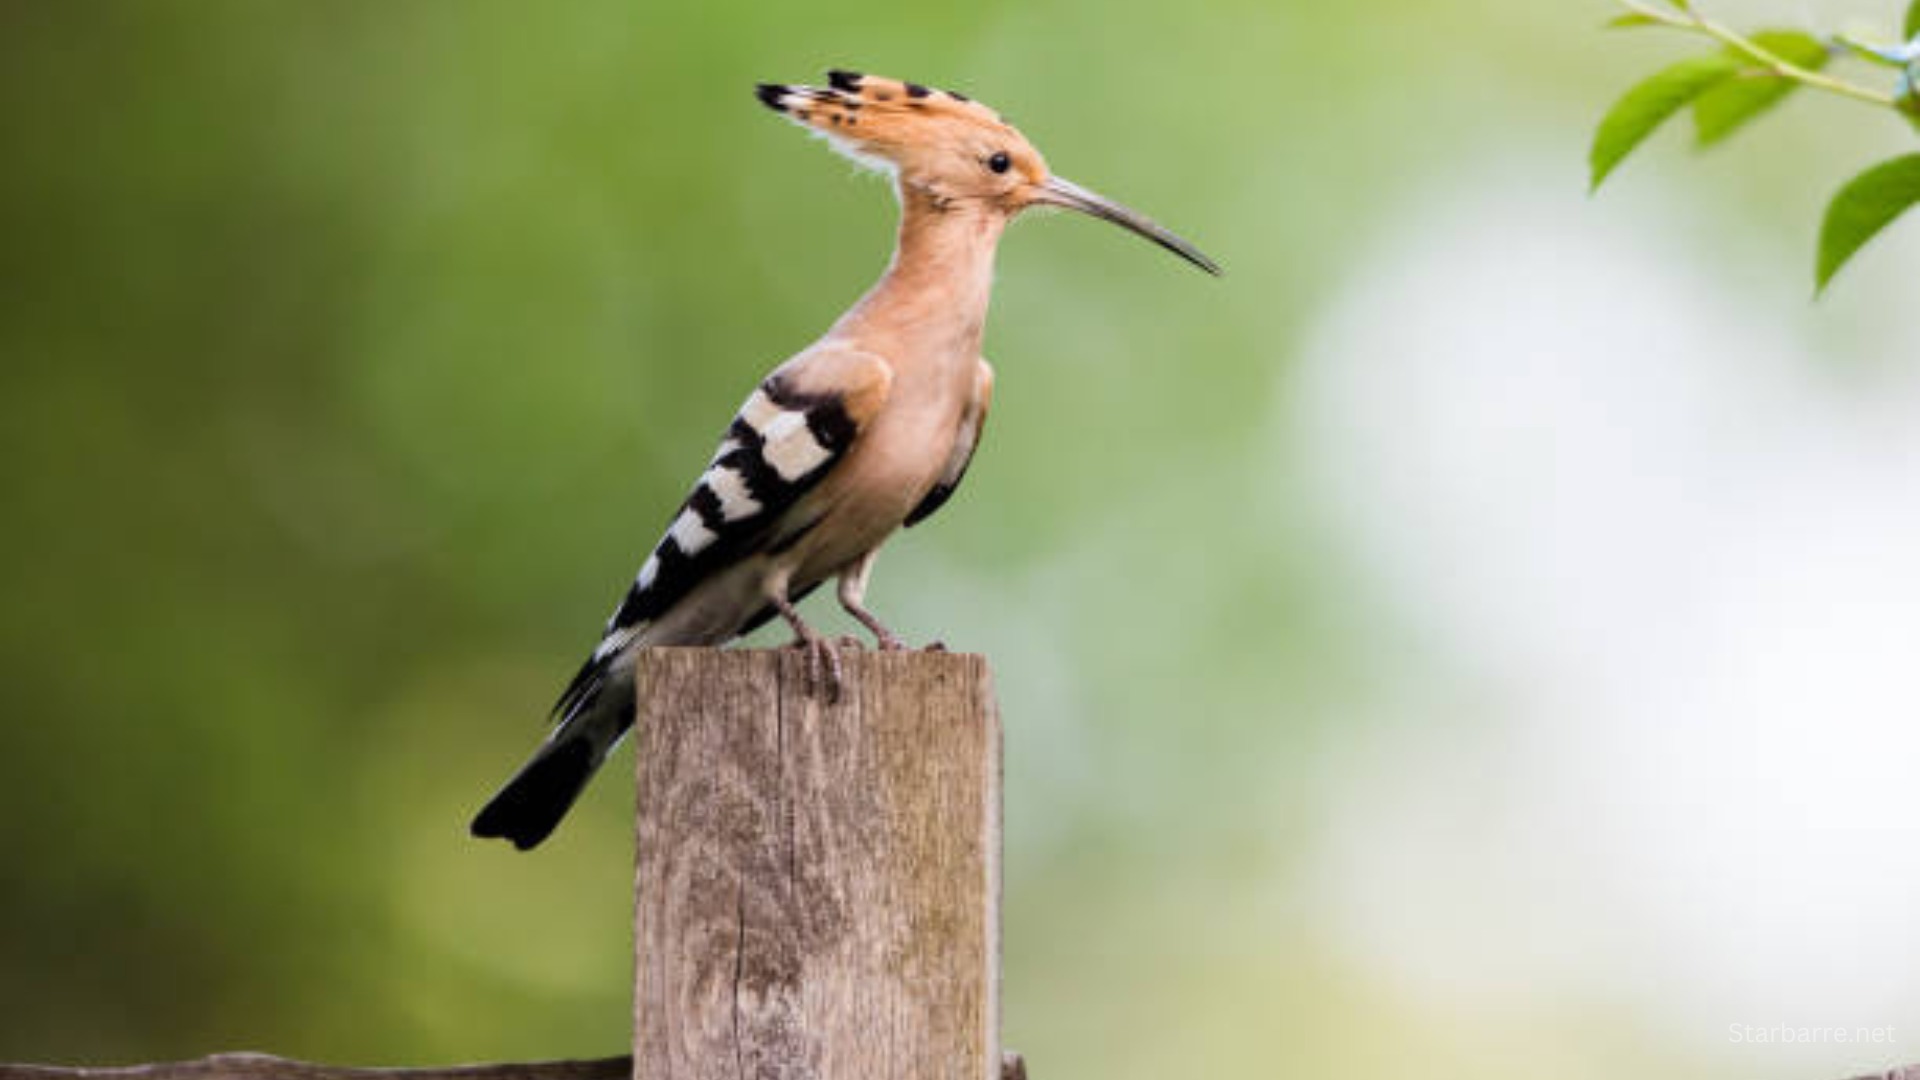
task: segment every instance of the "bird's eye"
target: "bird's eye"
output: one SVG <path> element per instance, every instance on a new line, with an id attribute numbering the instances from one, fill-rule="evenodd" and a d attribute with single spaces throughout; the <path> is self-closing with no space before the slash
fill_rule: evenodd
<path id="1" fill-rule="evenodd" d="M 1012 163 L 1008 154 L 1004 151 L 994 153 L 986 162 L 987 167 L 996 174 L 1005 174 L 1010 168 Z"/>

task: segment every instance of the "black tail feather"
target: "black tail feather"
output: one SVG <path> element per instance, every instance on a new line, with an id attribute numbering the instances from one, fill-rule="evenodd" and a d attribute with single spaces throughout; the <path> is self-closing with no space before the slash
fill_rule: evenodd
<path id="1" fill-rule="evenodd" d="M 595 751 L 591 738 L 579 735 L 546 746 L 489 801 L 470 825 L 475 837 L 498 837 L 510 840 L 522 852 L 536 846 L 554 830 L 586 785 L 596 768 Z"/>

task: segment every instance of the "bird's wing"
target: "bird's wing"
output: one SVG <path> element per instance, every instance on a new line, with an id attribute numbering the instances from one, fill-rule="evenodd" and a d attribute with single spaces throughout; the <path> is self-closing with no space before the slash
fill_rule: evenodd
<path id="1" fill-rule="evenodd" d="M 557 702 L 554 712 L 564 719 L 591 703 L 604 679 L 607 664 L 643 630 L 709 576 L 756 552 L 775 549 L 813 523 L 794 520 L 791 511 L 834 467 L 884 405 L 892 379 L 892 368 L 877 355 L 843 347 L 824 346 L 806 351 L 776 370 L 749 396 L 732 421 L 718 449 L 608 621 L 601 642 Z"/>
<path id="2" fill-rule="evenodd" d="M 930 516 L 944 505 L 956 490 L 966 474 L 982 433 L 991 401 L 994 379 L 993 368 L 982 358 L 978 363 L 974 393 L 962 421 L 951 455 L 940 479 L 904 521 L 909 528 Z"/>

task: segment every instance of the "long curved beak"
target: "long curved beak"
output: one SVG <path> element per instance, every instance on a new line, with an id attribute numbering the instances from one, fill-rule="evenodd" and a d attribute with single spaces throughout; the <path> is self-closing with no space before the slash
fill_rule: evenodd
<path id="1" fill-rule="evenodd" d="M 1075 210 L 1123 227 L 1151 241 L 1214 276 L 1222 276 L 1222 270 L 1218 265 L 1186 241 L 1148 218 L 1058 176 L 1050 176 L 1040 187 L 1035 201 Z"/>

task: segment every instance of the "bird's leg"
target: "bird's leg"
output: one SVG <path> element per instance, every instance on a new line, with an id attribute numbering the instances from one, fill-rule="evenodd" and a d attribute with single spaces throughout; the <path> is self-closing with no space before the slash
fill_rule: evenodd
<path id="1" fill-rule="evenodd" d="M 863 606 L 865 589 L 878 551 L 870 551 L 840 574 L 837 591 L 839 600 L 844 609 L 864 626 L 875 636 L 879 648 L 883 651 L 901 651 L 906 649 L 904 642 Z"/>
<path id="2" fill-rule="evenodd" d="M 815 690 L 824 689 L 826 698 L 830 703 L 839 699 L 843 683 L 841 661 L 831 642 L 822 637 L 802 620 L 797 611 L 785 595 L 783 586 L 770 592 L 770 600 L 795 633 L 796 639 L 792 646 L 806 650 L 809 685 Z"/>

